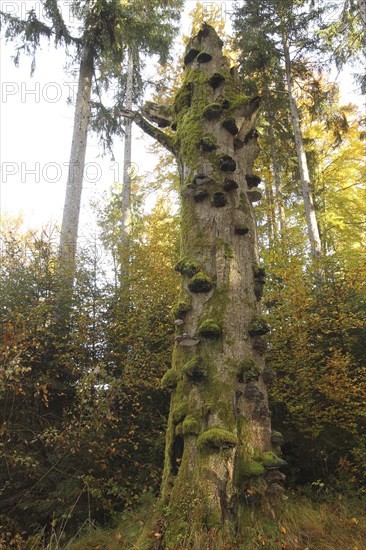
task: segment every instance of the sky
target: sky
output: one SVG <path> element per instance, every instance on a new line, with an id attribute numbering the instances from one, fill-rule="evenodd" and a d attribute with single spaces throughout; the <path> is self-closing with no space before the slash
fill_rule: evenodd
<path id="1" fill-rule="evenodd" d="M 18 68 L 12 63 L 13 46 L 0 41 L 0 83 L 1 87 L 0 108 L 1 131 L 0 138 L 1 183 L 0 194 L 0 213 L 2 217 L 23 217 L 25 226 L 34 229 L 50 223 L 60 225 L 61 221 L 72 135 L 74 107 L 67 101 L 76 94 L 77 75 L 64 72 L 65 56 L 63 49 L 56 50 L 45 42 L 37 55 L 37 64 L 34 76 L 30 77 L 30 58 L 23 56 Z M 89 136 L 84 181 L 79 237 L 88 239 L 90 234 L 96 230 L 95 215 L 89 206 L 91 201 L 97 200 L 117 181 L 121 181 L 123 170 L 123 142 L 119 138 L 114 141 L 114 162 L 109 155 L 103 158 L 96 136 Z M 132 156 L 132 172 L 140 176 L 154 171 L 154 158 L 146 151 L 151 141 L 134 125 Z M 31 4 L 40 10 L 40 2 L 29 0 L 0 0 L 1 10 L 23 15 Z M 343 102 L 361 101 L 349 74 L 345 74 L 341 80 Z M 219 4 L 222 15 L 229 25 L 229 14 L 232 8 L 232 2 L 204 2 L 208 10 Z M 182 33 L 190 34 L 190 25 L 188 14 L 195 6 L 196 1 L 187 1 L 182 19 Z M 154 68 L 151 63 L 147 70 L 154 74 Z M 64 9 L 68 10 L 68 0 L 64 0 Z M 180 37 L 175 42 L 180 44 Z"/>

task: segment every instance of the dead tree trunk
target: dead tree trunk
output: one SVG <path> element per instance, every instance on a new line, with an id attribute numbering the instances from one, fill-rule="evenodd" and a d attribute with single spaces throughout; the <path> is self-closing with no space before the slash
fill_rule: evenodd
<path id="1" fill-rule="evenodd" d="M 229 522 L 236 524 L 243 511 L 254 505 L 273 513 L 276 497 L 283 491 L 278 483 L 284 477 L 277 469 L 285 463 L 274 453 L 266 386 L 271 374 L 265 369 L 263 356 L 269 327 L 261 315 L 260 304 L 265 276 L 264 269 L 258 265 L 256 228 L 253 205 L 262 196 L 256 188 L 261 179 L 252 173 L 253 163 L 258 154 L 257 135 L 253 126 L 260 98 L 248 98 L 241 93 L 236 73 L 222 53 L 222 43 L 212 26 L 203 25 L 201 31 L 190 41 L 185 58 L 185 80 L 175 98 L 171 113 L 158 117 L 156 105 L 150 118 L 164 128 L 170 119 L 175 135 L 171 138 L 164 132 L 153 127 L 138 114 L 129 113 L 141 127 L 175 153 L 179 167 L 181 183 L 181 258 L 176 267 L 182 278 L 180 298 L 174 309 L 176 332 L 176 341 L 171 368 L 162 379 L 162 387 L 171 392 L 171 404 L 167 430 L 164 472 L 162 486 L 162 501 L 166 514 L 165 544 L 169 547 L 188 538 L 190 531 L 198 526 L 217 527 Z"/>
<path id="2" fill-rule="evenodd" d="M 268 374 L 264 366 L 263 353 L 269 328 L 261 316 L 260 303 L 264 281 L 264 270 L 258 266 L 257 241 L 253 203 L 261 198 L 256 187 L 261 180 L 252 173 L 253 163 L 258 154 L 257 135 L 253 126 L 260 98 L 249 99 L 242 94 L 235 73 L 222 53 L 222 43 L 213 28 L 206 25 L 190 43 L 185 57 L 186 73 L 184 84 L 176 96 L 173 108 L 175 135 L 174 139 L 179 163 L 182 189 L 181 259 L 176 268 L 182 275 L 181 297 L 175 309 L 177 333 L 172 366 L 163 379 L 162 386 L 172 391 L 170 416 L 168 425 L 162 495 L 168 507 L 166 543 L 176 542 L 178 534 L 185 535 L 190 524 L 197 522 L 210 528 L 238 518 L 240 508 L 258 502 L 268 509 L 273 507 L 273 498 L 281 489 L 277 482 L 283 477 L 276 469 L 284 462 L 273 453 L 266 385 Z"/>

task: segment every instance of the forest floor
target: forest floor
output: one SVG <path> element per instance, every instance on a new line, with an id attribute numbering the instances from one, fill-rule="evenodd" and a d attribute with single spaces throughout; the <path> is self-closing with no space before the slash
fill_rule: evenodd
<path id="1" fill-rule="evenodd" d="M 163 548 L 165 550 L 250 550 L 258 549 L 269 550 L 366 550 L 366 498 L 349 497 L 341 494 L 330 497 L 323 497 L 316 500 L 290 493 L 281 505 L 281 511 L 277 520 L 260 519 L 252 513 L 248 515 L 249 520 L 240 530 L 240 534 L 235 534 L 229 531 L 224 532 L 197 530 L 187 533 L 172 549 L 160 544 L 161 532 L 150 528 L 154 504 L 149 498 L 138 510 L 124 512 L 115 528 L 110 530 L 90 529 L 68 543 L 61 546 L 48 546 L 48 550 L 61 548 L 67 550 L 139 550 Z"/>

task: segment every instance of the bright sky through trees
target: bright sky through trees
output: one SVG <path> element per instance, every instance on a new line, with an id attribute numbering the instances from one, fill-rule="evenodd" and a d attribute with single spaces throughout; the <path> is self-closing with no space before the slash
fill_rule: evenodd
<path id="1" fill-rule="evenodd" d="M 67 177 L 67 166 L 72 134 L 74 106 L 69 104 L 69 97 L 72 101 L 76 92 L 77 75 L 64 70 L 65 54 L 61 49 L 56 50 L 45 41 L 37 54 L 35 74 L 30 78 L 30 59 L 22 55 L 19 68 L 15 67 L 11 59 L 14 50 L 12 44 L 7 45 L 2 41 L 0 45 L 1 65 L 0 71 L 1 89 L 0 109 L 1 121 L 0 153 L 1 157 L 1 215 L 17 216 L 22 213 L 26 225 L 35 228 L 49 222 L 60 223 Z M 89 208 L 90 200 L 95 200 L 116 181 L 122 182 L 123 166 L 123 142 L 115 138 L 114 148 L 115 162 L 107 154 L 103 159 L 96 135 L 90 137 L 87 152 L 80 232 L 80 238 L 89 234 L 95 222 Z M 150 140 L 134 125 L 134 141 L 132 151 L 132 167 L 134 174 L 143 175 L 154 170 L 154 158 L 146 151 Z M 362 106 L 362 98 L 357 94 L 349 72 L 340 79 L 343 102 L 356 102 Z M 1 9 L 20 15 L 21 10 L 25 11 L 38 3 L 31 1 L 24 2 L 5 0 L 0 0 Z M 230 31 L 230 16 L 233 2 L 203 2 L 206 10 L 218 9 L 227 23 L 227 30 Z M 182 21 L 181 34 L 190 35 L 189 14 L 196 6 L 196 1 L 187 1 Z M 152 78 L 155 73 L 154 64 L 150 62 L 146 70 Z M 181 48 L 181 35 L 176 41 L 177 49 Z M 69 9 L 66 0 L 64 8 Z"/>

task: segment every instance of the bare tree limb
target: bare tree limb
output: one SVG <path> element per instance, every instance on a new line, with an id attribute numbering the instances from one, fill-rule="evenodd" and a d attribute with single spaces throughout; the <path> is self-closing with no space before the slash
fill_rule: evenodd
<path id="1" fill-rule="evenodd" d="M 156 140 L 162 145 L 169 151 L 174 154 L 177 152 L 173 144 L 171 137 L 154 126 L 147 121 L 139 112 L 127 109 L 123 109 L 118 112 L 121 116 L 132 119 L 143 131 L 151 137 Z"/>

